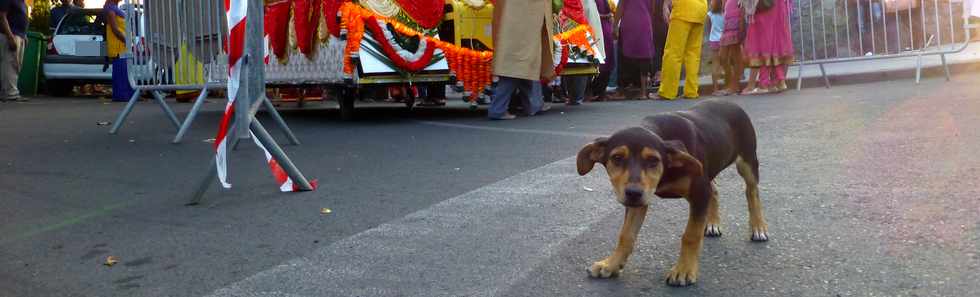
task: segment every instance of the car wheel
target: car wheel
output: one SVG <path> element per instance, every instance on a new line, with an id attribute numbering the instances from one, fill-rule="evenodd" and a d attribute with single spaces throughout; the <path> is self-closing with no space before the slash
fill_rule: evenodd
<path id="1" fill-rule="evenodd" d="M 47 80 L 46 82 L 47 88 L 49 95 L 57 97 L 67 97 L 73 95 L 73 90 L 74 84 L 69 81 L 61 80 Z"/>

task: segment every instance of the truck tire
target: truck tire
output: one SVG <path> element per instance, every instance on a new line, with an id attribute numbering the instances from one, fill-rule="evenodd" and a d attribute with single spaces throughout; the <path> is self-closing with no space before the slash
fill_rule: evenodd
<path id="1" fill-rule="evenodd" d="M 340 109 L 340 113 L 341 119 L 345 121 L 349 121 L 354 119 L 354 111 L 355 94 L 353 90 L 345 87 L 341 89 L 340 94 L 338 98 L 338 102 Z"/>

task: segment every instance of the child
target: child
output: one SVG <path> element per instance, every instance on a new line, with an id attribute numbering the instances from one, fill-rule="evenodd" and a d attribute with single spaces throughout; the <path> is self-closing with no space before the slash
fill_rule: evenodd
<path id="1" fill-rule="evenodd" d="M 708 40 L 712 67 L 711 72 L 712 86 L 714 91 L 713 95 L 718 96 L 724 96 L 729 95 L 719 84 L 720 77 L 724 74 L 724 70 L 721 64 L 720 43 L 725 24 L 723 0 L 710 0 L 710 4 L 708 14 L 709 29 Z"/>
<path id="2" fill-rule="evenodd" d="M 742 77 L 744 66 L 742 52 L 742 42 L 745 36 L 745 27 L 742 10 L 739 6 L 739 0 L 725 0 L 724 11 L 724 21 L 723 32 L 719 44 L 721 48 L 719 52 L 720 60 L 720 65 L 724 70 L 726 86 L 721 95 L 739 94 L 740 88 L 740 81 Z"/>

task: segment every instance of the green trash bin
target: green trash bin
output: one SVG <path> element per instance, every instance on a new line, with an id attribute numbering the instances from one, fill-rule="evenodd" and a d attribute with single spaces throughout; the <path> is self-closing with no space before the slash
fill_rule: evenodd
<path id="1" fill-rule="evenodd" d="M 22 96 L 33 96 L 37 94 L 41 73 L 41 66 L 43 50 L 45 47 L 46 37 L 42 34 L 38 32 L 28 32 L 22 65 L 18 79 L 18 87 L 19 91 Z"/>

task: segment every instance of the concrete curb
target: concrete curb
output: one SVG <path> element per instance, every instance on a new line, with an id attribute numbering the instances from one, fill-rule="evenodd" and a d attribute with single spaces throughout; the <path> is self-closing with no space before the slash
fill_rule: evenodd
<path id="1" fill-rule="evenodd" d="M 901 57 L 901 58 L 835 63 L 824 64 L 831 87 L 838 86 L 895 80 L 913 80 L 915 76 L 916 57 Z M 946 60 L 950 70 L 951 81 L 956 75 L 980 70 L 980 43 L 971 43 L 962 52 L 946 55 Z M 944 77 L 944 71 L 939 56 L 935 55 L 922 56 L 922 78 Z M 803 88 L 812 88 L 825 87 L 824 79 L 820 74 L 818 65 L 805 65 L 803 71 Z M 799 66 L 791 66 L 787 72 L 787 84 L 795 90 L 799 75 Z M 703 76 L 699 81 L 701 95 L 709 95 L 713 90 L 710 80 L 710 76 Z M 876 71 L 865 71 L 876 69 Z M 743 86 L 746 81 L 742 81 Z"/>
<path id="2" fill-rule="evenodd" d="M 831 86 L 849 85 L 894 80 L 914 79 L 916 70 L 912 68 L 890 70 L 875 72 L 840 74 L 828 74 L 828 78 Z M 955 80 L 955 75 L 980 71 L 980 61 L 973 62 L 951 63 L 949 65 L 951 80 Z M 922 69 L 922 79 L 928 78 L 944 77 L 944 68 L 940 65 L 938 66 L 924 66 Z M 812 88 L 825 87 L 824 81 L 822 77 L 808 77 L 804 76 L 803 83 L 803 88 Z M 787 79 L 791 87 L 795 87 L 797 77 L 791 79 Z M 815 64 L 807 67 L 818 67 Z"/>

